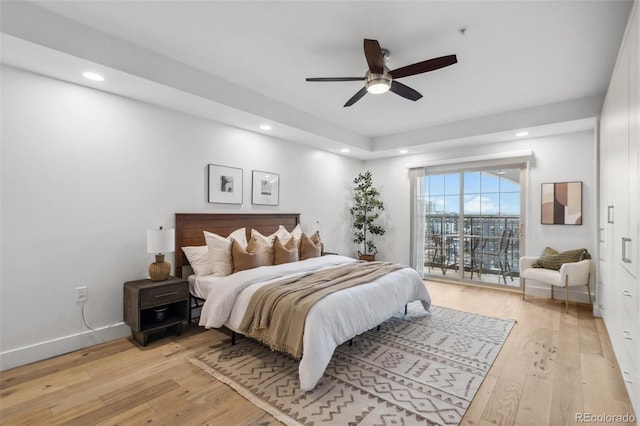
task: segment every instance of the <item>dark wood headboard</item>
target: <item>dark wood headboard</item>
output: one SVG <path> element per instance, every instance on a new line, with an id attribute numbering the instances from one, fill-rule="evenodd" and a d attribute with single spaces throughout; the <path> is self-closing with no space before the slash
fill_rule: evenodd
<path id="1" fill-rule="evenodd" d="M 187 259 L 180 247 L 206 245 L 203 231 L 211 232 L 225 237 L 237 229 L 245 227 L 249 240 L 252 227 L 264 235 L 269 235 L 276 231 L 279 225 L 283 225 L 290 232 L 299 222 L 300 213 L 199 213 L 191 214 L 177 213 L 175 221 L 175 275 L 182 278 L 182 267 L 189 264 Z"/>

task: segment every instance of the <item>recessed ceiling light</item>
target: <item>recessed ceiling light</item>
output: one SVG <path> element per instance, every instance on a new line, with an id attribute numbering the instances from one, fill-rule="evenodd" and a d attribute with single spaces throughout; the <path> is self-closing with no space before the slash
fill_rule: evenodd
<path id="1" fill-rule="evenodd" d="M 408 153 L 408 150 L 406 149 L 403 149 L 399 150 L 400 155 L 401 154 L 405 154 Z"/>
<path id="2" fill-rule="evenodd" d="M 345 153 L 347 153 L 351 151 L 347 148 L 344 148 L 340 150 L 340 152 Z"/>
<path id="3" fill-rule="evenodd" d="M 84 72 L 82 75 L 87 79 L 94 81 L 104 81 L 104 77 L 102 75 L 92 72 Z"/>
<path id="4" fill-rule="evenodd" d="M 516 133 L 516 136 L 519 137 L 523 137 L 528 135 L 528 132 L 524 131 L 523 131 Z"/>
<path id="5" fill-rule="evenodd" d="M 262 130 L 266 130 L 264 131 L 270 130 L 272 129 L 271 125 L 267 124 L 262 124 L 258 127 Z"/>
<path id="6" fill-rule="evenodd" d="M 497 173 L 495 174 L 502 175 L 506 174 L 506 172 L 504 171 L 497 171 Z"/>

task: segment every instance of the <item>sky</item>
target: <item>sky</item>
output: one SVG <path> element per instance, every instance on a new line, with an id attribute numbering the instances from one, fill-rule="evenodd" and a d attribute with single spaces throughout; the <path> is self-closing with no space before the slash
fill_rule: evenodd
<path id="1" fill-rule="evenodd" d="M 424 181 L 425 202 L 430 204 L 437 213 L 460 213 L 460 179 L 464 177 L 463 200 L 463 213 L 473 215 L 520 215 L 520 187 L 519 182 L 506 178 L 506 176 L 519 176 L 518 169 L 506 171 L 492 171 L 456 173 L 425 176 Z"/>

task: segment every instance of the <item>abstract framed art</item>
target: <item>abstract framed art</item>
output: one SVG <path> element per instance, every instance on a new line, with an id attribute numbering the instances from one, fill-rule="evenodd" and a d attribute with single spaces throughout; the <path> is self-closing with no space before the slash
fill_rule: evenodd
<path id="1" fill-rule="evenodd" d="M 243 200 L 243 169 L 212 164 L 208 164 L 208 203 L 242 204 Z"/>
<path id="2" fill-rule="evenodd" d="M 541 194 L 541 224 L 547 224 L 582 225 L 582 182 L 576 181 L 574 182 L 543 183 Z"/>
<path id="3" fill-rule="evenodd" d="M 277 206 L 279 203 L 279 174 L 268 172 L 253 170 L 252 173 L 252 204 L 259 205 L 272 205 Z"/>

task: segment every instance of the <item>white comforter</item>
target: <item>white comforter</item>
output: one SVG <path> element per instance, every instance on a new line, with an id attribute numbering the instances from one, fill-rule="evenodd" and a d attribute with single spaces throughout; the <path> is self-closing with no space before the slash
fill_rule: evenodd
<path id="1" fill-rule="evenodd" d="M 325 370 L 336 347 L 354 337 L 376 326 L 402 309 L 406 303 L 419 299 L 427 311 L 431 303 L 430 296 L 419 274 L 414 270 L 407 267 L 382 277 L 368 284 L 361 285 L 329 295 L 321 300 L 309 311 L 305 324 L 303 340 L 303 354 L 299 366 L 300 387 L 304 392 L 313 389 Z M 239 272 L 223 278 L 216 277 L 209 284 L 210 291 L 201 311 L 200 325 L 209 328 L 218 328 L 224 325 L 232 330 L 237 331 L 251 296 L 261 286 L 278 279 L 285 277 L 353 262 L 355 259 L 333 255 L 328 255 L 297 262 L 257 268 Z M 198 280 L 207 280 L 205 276 Z"/>

